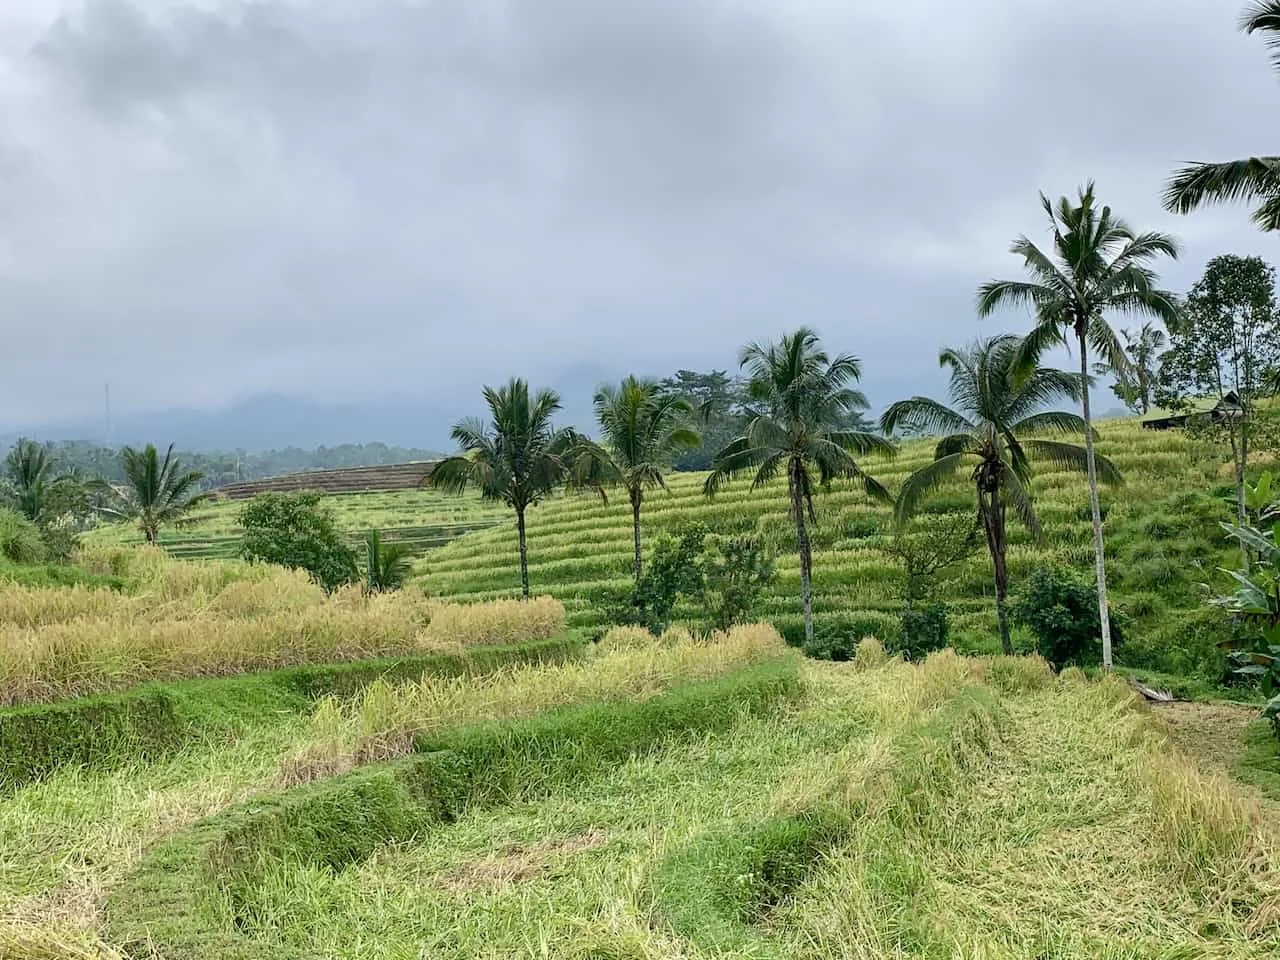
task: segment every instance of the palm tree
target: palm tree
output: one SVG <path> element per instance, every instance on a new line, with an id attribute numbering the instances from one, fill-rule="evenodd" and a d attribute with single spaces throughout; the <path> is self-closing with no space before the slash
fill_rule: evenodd
<path id="1" fill-rule="evenodd" d="M 1025 305 L 1035 309 L 1036 325 L 1019 347 L 1020 356 L 1015 365 L 1022 374 L 1032 369 L 1045 349 L 1054 344 L 1067 342 L 1068 333 L 1074 334 L 1079 351 L 1080 374 L 1085 386 L 1081 394 L 1089 491 L 1091 505 L 1104 668 L 1112 665 L 1111 635 L 1108 614 L 1104 551 L 1088 387 L 1088 350 L 1090 345 L 1113 370 L 1128 370 L 1128 358 L 1103 313 L 1113 311 L 1152 316 L 1169 324 L 1177 321 L 1177 297 L 1156 287 L 1157 277 L 1149 264 L 1159 256 L 1177 257 L 1178 245 L 1172 237 L 1158 232 L 1137 233 L 1105 207 L 1096 207 L 1092 181 L 1079 191 L 1077 204 L 1062 196 L 1056 209 L 1043 193 L 1040 198 L 1053 234 L 1052 254 L 1047 254 L 1025 237 L 1018 237 L 1010 251 L 1022 257 L 1031 281 L 989 281 L 978 290 L 978 312 L 984 317 L 1003 305 Z"/>
<path id="2" fill-rule="evenodd" d="M 411 573 L 411 562 L 408 549 L 405 543 L 383 541 L 377 528 L 368 532 L 366 536 L 366 576 L 365 593 L 370 594 L 400 589 Z"/>
<path id="3" fill-rule="evenodd" d="M 939 356 L 940 365 L 950 369 L 951 407 L 921 395 L 892 404 L 880 419 L 885 433 L 904 430 L 944 434 L 936 445 L 934 460 L 907 477 L 896 501 L 895 517 L 901 526 L 917 512 L 926 494 L 955 475 L 962 466 L 973 465 L 970 477 L 976 488 L 978 522 L 983 530 L 993 565 L 997 619 L 1004 653 L 1013 653 L 1006 612 L 1008 577 L 1006 558 L 1006 510 L 1012 506 L 1015 518 L 1037 539 L 1041 531 L 1029 490 L 1032 457 L 1069 469 L 1087 471 L 1087 449 L 1057 440 L 1037 439 L 1033 435 L 1085 433 L 1084 419 L 1073 413 L 1044 409 L 1050 402 L 1064 398 L 1079 401 L 1085 387 L 1079 375 L 1040 366 L 1020 377 L 1014 377 L 1021 338 L 1008 334 L 977 341 L 966 349 L 944 349 Z M 1103 481 L 1119 482 L 1120 474 L 1106 457 L 1096 458 Z"/>
<path id="4" fill-rule="evenodd" d="M 713 459 L 712 470 L 704 485 L 704 493 L 711 497 L 730 479 L 753 470 L 752 490 L 760 487 L 786 471 L 791 517 L 796 525 L 806 643 L 813 641 L 811 589 L 812 556 L 807 524 L 817 522 L 813 493 L 818 485 L 826 489 L 834 478 L 859 479 L 869 495 L 886 502 L 892 500 L 885 488 L 861 469 L 854 456 L 875 452 L 892 455 L 895 448 L 886 438 L 870 432 L 842 428 L 852 414 L 869 406 L 863 394 L 849 386 L 860 378 L 860 361 L 851 355 L 828 356 L 815 332 L 803 326 L 774 344 L 748 344 L 740 353 L 740 366 L 748 371 L 747 395 L 753 405 L 744 434 L 728 443 Z"/>
<path id="5" fill-rule="evenodd" d="M 20 438 L 10 450 L 5 459 L 5 470 L 12 492 L 12 499 L 17 510 L 34 523 L 41 523 L 48 518 L 51 498 L 55 488 L 63 479 L 52 476 L 57 462 L 43 445 L 26 438 Z"/>
<path id="6" fill-rule="evenodd" d="M 696 447 L 700 443 L 698 433 L 687 425 L 693 408 L 686 400 L 664 392 L 655 381 L 638 379 L 630 375 L 618 387 L 602 386 L 594 396 L 595 413 L 602 432 L 602 443 L 581 442 L 574 452 L 574 479 L 576 483 L 590 485 L 604 495 L 603 486 L 620 486 L 626 489 L 632 510 L 635 581 L 639 584 L 642 568 L 640 513 L 646 488 L 665 488 L 664 472 L 682 451 Z"/>
<path id="7" fill-rule="evenodd" d="M 174 445 L 170 444 L 162 461 L 155 446 L 148 443 L 142 451 L 126 446 L 119 453 L 126 483 L 114 488 L 117 505 L 104 508 L 104 512 L 123 518 L 136 520 L 148 544 L 156 543 L 161 525 L 180 523 L 193 506 L 210 497 L 209 493 L 196 492 L 195 488 L 204 475 L 199 471 L 183 471 L 181 461 L 173 455 Z"/>
<path id="8" fill-rule="evenodd" d="M 1280 156 L 1257 156 L 1233 161 L 1214 163 L 1192 163 L 1176 171 L 1167 182 L 1163 198 L 1166 210 L 1186 214 L 1205 204 L 1236 201 L 1259 202 L 1251 218 L 1264 231 L 1280 230 Z M 1260 32 L 1265 35 L 1273 66 L 1280 70 L 1280 0 L 1248 3 L 1240 18 L 1240 28 L 1249 34 Z"/>
<path id="9" fill-rule="evenodd" d="M 1146 321 L 1136 333 L 1126 328 L 1119 330 L 1128 363 L 1126 369 L 1115 369 L 1108 363 L 1094 363 L 1094 373 L 1101 376 L 1114 376 L 1117 381 L 1117 393 L 1131 409 L 1136 408 L 1136 412 L 1147 414 L 1150 409 L 1152 388 L 1157 375 L 1157 358 L 1167 339 L 1165 333 L 1151 321 Z"/>
<path id="10" fill-rule="evenodd" d="M 438 463 L 425 481 L 432 486 L 458 494 L 473 484 L 479 488 L 483 498 L 502 501 L 516 511 L 522 593 L 527 600 L 529 592 L 525 512 L 567 479 L 569 457 L 578 439 L 572 430 L 556 430 L 551 423 L 552 415 L 561 408 L 559 395 L 551 390 L 540 390 L 531 399 L 528 384 L 522 379 L 514 378 L 500 388 L 485 387 L 483 393 L 492 418 L 488 424 L 479 418 L 467 418 L 454 425 L 451 435 L 464 452 Z"/>

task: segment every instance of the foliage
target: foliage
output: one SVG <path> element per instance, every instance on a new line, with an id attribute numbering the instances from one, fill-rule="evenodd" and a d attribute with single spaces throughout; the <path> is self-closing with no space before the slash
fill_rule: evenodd
<path id="1" fill-rule="evenodd" d="M 913 526 L 897 525 L 885 551 L 902 565 L 903 595 L 908 606 L 935 596 L 944 584 L 943 573 L 972 555 L 978 548 L 977 527 L 971 514 L 945 514 L 920 517 Z"/>
<path id="2" fill-rule="evenodd" d="M 798 634 L 794 639 L 800 641 L 804 653 L 811 658 L 841 662 L 852 660 L 863 641 L 869 637 L 875 637 L 887 649 L 896 641 L 900 625 L 891 615 L 853 614 L 833 614 L 815 618 L 813 640 L 805 642 L 802 634 Z M 789 644 L 793 638 L 788 637 Z"/>
<path id="3" fill-rule="evenodd" d="M 184 471 L 182 463 L 173 453 L 174 447 L 170 443 L 162 461 L 154 445 L 148 444 L 141 452 L 131 447 L 121 448 L 120 460 L 125 479 L 121 485 L 113 487 L 114 501 L 102 511 L 118 518 L 136 520 L 147 543 L 155 543 L 161 526 L 181 523 L 194 506 L 206 499 L 207 495 L 198 493 L 196 488 L 202 476 L 198 471 Z"/>
<path id="4" fill-rule="evenodd" d="M 1127 367 L 1113 368 L 1109 363 L 1096 363 L 1093 370 L 1097 375 L 1114 377 L 1113 392 L 1133 413 L 1146 414 L 1150 409 L 1159 373 L 1158 354 L 1167 341 L 1165 333 L 1151 321 L 1146 321 L 1137 332 L 1121 328 L 1120 333 L 1128 363 Z"/>
<path id="5" fill-rule="evenodd" d="M 945 603 L 934 601 L 905 608 L 901 614 L 899 635 L 886 648 L 892 653 L 903 653 L 909 661 L 922 659 L 931 652 L 945 648 L 948 644 L 948 612 Z"/>
<path id="6" fill-rule="evenodd" d="M 1190 164 L 1176 171 L 1167 181 L 1163 199 L 1166 210 L 1186 214 L 1204 205 L 1240 201 L 1259 204 L 1252 213 L 1253 222 L 1264 231 L 1280 230 L 1280 156 L 1254 156 L 1236 161 Z M 1262 33 L 1270 50 L 1273 66 L 1280 70 L 1280 55 L 1277 50 L 1280 39 L 1280 3 L 1275 0 L 1251 0 L 1240 19 L 1240 28 L 1249 34 Z"/>
<path id="7" fill-rule="evenodd" d="M 411 562 L 407 546 L 401 543 L 383 541 L 379 530 L 373 529 L 367 533 L 365 543 L 365 589 L 367 593 L 377 593 L 400 589 L 411 574 Z"/>
<path id="8" fill-rule="evenodd" d="M 1257 558 L 1240 571 L 1226 571 L 1236 586 L 1230 594 L 1216 596 L 1210 602 L 1238 618 L 1252 628 L 1252 636 L 1220 644 L 1227 651 L 1227 666 L 1232 676 L 1258 682 L 1268 699 L 1264 713 L 1272 722 L 1275 733 L 1280 738 L 1280 551 L 1274 529 L 1263 530 L 1256 527 L 1223 523 L 1223 527 L 1229 537 L 1240 544 L 1246 557 Z"/>
<path id="9" fill-rule="evenodd" d="M 633 571 L 638 585 L 642 571 L 640 511 L 645 491 L 652 488 L 665 488 L 664 472 L 679 452 L 697 446 L 700 437 L 686 424 L 692 409 L 686 401 L 661 390 L 656 382 L 639 380 L 633 376 L 624 379 L 618 387 L 602 386 L 594 396 L 595 415 L 602 432 L 602 444 L 581 439 L 575 444 L 571 477 L 575 484 L 597 488 L 603 498 L 605 486 L 621 486 L 627 493 L 632 510 L 634 556 Z"/>
<path id="10" fill-rule="evenodd" d="M 617 618 L 620 622 L 642 625 L 655 635 L 660 635 L 670 625 L 673 612 L 680 598 L 701 598 L 705 588 L 703 560 L 707 529 L 703 524 L 690 524 L 681 530 L 677 536 L 663 535 L 656 543 L 650 560 L 633 592 L 628 609 L 620 612 Z"/>
<path id="11" fill-rule="evenodd" d="M 531 397 L 527 381 L 514 377 L 501 388 L 485 387 L 483 393 L 491 418 L 488 423 L 475 417 L 462 420 L 455 425 L 450 434 L 464 452 L 439 462 L 427 479 L 431 486 L 460 495 L 467 487 L 477 486 L 484 499 L 501 501 L 516 511 L 522 595 L 529 597 L 525 512 L 565 482 L 579 438 L 571 430 L 555 429 L 550 418 L 562 407 L 557 392 L 542 389 Z"/>
<path id="12" fill-rule="evenodd" d="M 747 621 L 752 617 L 762 594 L 776 579 L 773 553 L 758 537 L 715 537 L 704 560 L 704 601 L 713 626 L 723 630 Z"/>
<path id="13" fill-rule="evenodd" d="M 1259 258 L 1222 255 L 1210 260 L 1201 279 L 1191 288 L 1178 323 L 1170 327 L 1171 349 L 1161 357 L 1160 402 L 1175 409 L 1186 409 L 1193 399 L 1207 395 L 1222 400 L 1230 393 L 1235 393 L 1239 407 L 1202 425 L 1222 436 L 1230 444 L 1237 483 L 1237 519 L 1244 522 L 1243 486 L 1255 431 L 1255 404 L 1266 388 L 1270 373 L 1280 361 L 1280 312 L 1276 311 L 1275 270 Z"/>
<path id="14" fill-rule="evenodd" d="M 1016 336 L 1006 335 L 978 341 L 965 350 L 947 349 L 940 354 L 940 364 L 950 369 L 951 407 L 926 397 L 917 396 L 891 405 L 880 420 L 886 433 L 902 429 L 915 432 L 941 433 L 932 462 L 911 474 L 903 484 L 894 509 L 899 528 L 922 508 L 924 497 L 952 478 L 964 466 L 971 466 L 977 504 L 977 523 L 984 533 L 993 568 L 997 619 L 1003 651 L 1013 653 L 1005 607 L 1008 587 L 1006 511 L 1012 506 L 1014 515 L 1033 536 L 1040 537 L 1040 523 L 1031 499 L 1032 458 L 1086 473 L 1089 459 L 1087 449 L 1045 436 L 1088 432 L 1084 420 L 1072 413 L 1045 409 L 1053 400 L 1081 398 L 1085 386 L 1081 376 L 1028 363 L 1022 354 L 1025 342 Z M 1119 482 L 1120 474 L 1107 458 L 1096 458 L 1104 481 Z M 942 540 L 933 545 L 943 559 L 961 543 Z M 918 598 L 919 587 L 908 570 L 908 603 Z"/>
<path id="15" fill-rule="evenodd" d="M 317 493 L 288 494 L 271 492 L 255 496 L 241 511 L 240 523 L 244 531 L 242 554 L 246 560 L 269 563 L 306 571 L 327 593 L 358 578 L 356 554 L 337 529 L 331 513 L 321 503 L 322 495 Z"/>
<path id="16" fill-rule="evenodd" d="M 16 511 L 0 507 L 0 556 L 12 563 L 28 565 L 39 564 L 45 559 L 46 549 L 40 530 L 34 523 Z"/>
<path id="17" fill-rule="evenodd" d="M 1034 571 L 1014 597 L 1009 609 L 1014 622 L 1028 628 L 1036 639 L 1036 648 L 1057 670 L 1070 665 L 1082 666 L 1096 664 L 1101 659 L 1101 639 L 1096 592 L 1076 574 L 1066 570 L 1042 567 Z M 1119 647 L 1122 641 L 1121 632 L 1113 614 L 1110 618 L 1114 643 Z"/>
<path id="18" fill-rule="evenodd" d="M 709 469 L 715 453 L 743 431 L 746 421 L 746 384 L 741 378 L 731 377 L 723 370 L 712 370 L 705 373 L 682 369 L 660 381 L 658 387 L 663 393 L 684 402 L 694 413 L 693 419 L 698 429 L 699 441 L 696 446 L 680 453 L 672 462 L 673 469 L 679 471 L 700 471 Z"/>
<path id="19" fill-rule="evenodd" d="M 983 317 L 1003 306 L 1025 306 L 1035 310 L 1035 326 L 1024 340 L 1015 367 L 1024 375 L 1032 372 L 1045 350 L 1074 338 L 1080 365 L 1082 411 L 1099 611 L 1105 612 L 1108 606 L 1104 544 L 1088 380 L 1090 347 L 1114 372 L 1128 371 L 1130 361 L 1105 316 L 1111 311 L 1153 317 L 1172 327 L 1178 320 L 1178 305 L 1174 295 L 1157 287 L 1157 276 L 1151 264 L 1160 257 L 1176 258 L 1179 244 L 1169 235 L 1156 232 L 1138 232 L 1113 215 L 1109 206 L 1097 206 L 1092 181 L 1080 190 L 1077 203 L 1063 196 L 1055 207 L 1043 193 L 1040 198 L 1053 236 L 1052 254 L 1047 254 L 1025 237 L 1018 237 L 1010 251 L 1022 257 L 1031 281 L 989 281 L 979 289 L 978 310 Z M 1109 620 L 1100 619 L 1103 665 L 1110 670 L 1113 658 Z"/>
<path id="20" fill-rule="evenodd" d="M 775 343 L 746 345 L 740 355 L 740 366 L 749 372 L 747 395 L 752 406 L 745 432 L 718 452 L 703 488 L 708 497 L 714 496 L 729 480 L 750 471 L 754 490 L 786 473 L 791 520 L 796 524 L 801 577 L 801 598 L 806 627 L 806 643 L 813 639 L 811 588 L 812 551 L 806 524 L 818 522 L 813 499 L 817 488 L 827 488 L 837 478 L 858 480 L 870 496 L 887 501 L 890 496 L 883 486 L 863 471 L 854 456 L 876 452 L 892 456 L 895 447 L 882 436 L 866 431 L 845 428 L 849 416 L 869 406 L 864 395 L 850 386 L 861 378 L 861 363 L 851 355 L 828 356 L 815 332 L 804 326 Z"/>

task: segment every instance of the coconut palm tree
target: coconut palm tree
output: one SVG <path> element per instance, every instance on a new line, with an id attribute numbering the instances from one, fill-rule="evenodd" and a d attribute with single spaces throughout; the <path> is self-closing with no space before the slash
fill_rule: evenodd
<path id="1" fill-rule="evenodd" d="M 713 497 L 729 479 L 753 471 L 752 490 L 763 486 L 784 472 L 787 479 L 790 515 L 796 526 L 806 643 L 813 640 L 811 588 L 812 556 L 807 524 L 817 522 L 814 500 L 815 489 L 842 478 L 859 480 L 869 495 L 887 502 L 892 499 L 883 486 L 863 471 L 854 456 L 871 453 L 894 454 L 894 446 L 880 434 L 843 428 L 850 415 L 869 406 L 863 394 L 850 386 L 860 378 L 860 360 L 847 354 L 830 358 L 815 332 L 804 326 L 775 343 L 746 345 L 740 353 L 740 365 L 749 375 L 747 394 L 752 407 L 744 434 L 729 442 L 713 459 L 711 472 L 704 484 L 704 494 Z"/>
<path id="2" fill-rule="evenodd" d="M 365 593 L 370 594 L 397 590 L 404 584 L 412 572 L 411 561 L 407 545 L 400 542 L 384 541 L 376 528 L 367 532 L 365 541 L 366 553 L 366 570 Z"/>
<path id="3" fill-rule="evenodd" d="M 885 433 L 900 431 L 942 433 L 932 462 L 911 474 L 902 485 L 895 507 L 895 517 L 901 526 L 917 512 L 927 493 L 953 477 L 962 467 L 971 466 L 970 478 L 976 489 L 978 523 L 984 532 L 993 567 L 997 619 L 1004 653 L 1013 653 L 1006 612 L 1008 573 L 1006 559 L 1006 512 L 1011 506 L 1015 517 L 1034 537 L 1040 537 L 1040 528 L 1029 490 L 1032 458 L 1066 469 L 1087 471 L 1087 452 L 1083 447 L 1053 439 L 1044 439 L 1044 435 L 1081 434 L 1086 430 L 1083 418 L 1073 413 L 1044 409 L 1056 399 L 1079 400 L 1085 387 L 1079 375 L 1042 366 L 1015 378 L 1021 339 L 1010 334 L 977 341 L 965 349 L 944 349 L 939 356 L 940 365 L 950 370 L 951 407 L 921 395 L 892 404 L 880 419 Z M 1119 482 L 1120 474 L 1106 457 L 1096 457 L 1099 474 L 1105 482 Z"/>
<path id="4" fill-rule="evenodd" d="M 1199 162 L 1190 164 L 1176 171 L 1167 182 L 1163 198 L 1166 210 L 1186 214 L 1206 204 L 1236 201 L 1258 202 L 1251 219 L 1264 231 L 1280 230 L 1280 156 L 1257 156 L 1233 161 L 1212 163 Z M 1248 3 L 1240 18 L 1240 28 L 1249 34 L 1260 32 L 1265 36 L 1273 66 L 1280 70 L 1280 0 Z"/>
<path id="5" fill-rule="evenodd" d="M 20 438 L 9 451 L 4 462 L 6 477 L 14 507 L 30 521 L 37 524 L 47 520 L 54 489 L 64 479 L 53 476 L 56 462 L 44 446 L 28 438 Z"/>
<path id="6" fill-rule="evenodd" d="M 571 430 L 555 430 L 550 419 L 562 406 L 557 392 L 543 389 L 531 397 L 527 381 L 515 377 L 500 388 L 485 387 L 483 393 L 491 417 L 488 423 L 479 418 L 466 418 L 455 425 L 450 434 L 464 452 L 438 463 L 425 481 L 431 486 L 459 494 L 472 485 L 478 487 L 483 498 L 503 502 L 516 511 L 522 593 L 526 599 L 530 596 L 527 558 L 526 511 L 567 480 L 570 454 L 579 440 Z"/>
<path id="7" fill-rule="evenodd" d="M 183 471 L 181 461 L 174 454 L 174 445 L 170 443 L 162 461 L 155 446 L 149 443 L 140 451 L 126 445 L 119 454 L 126 483 L 112 487 L 115 503 L 103 508 L 103 512 L 120 518 L 136 520 L 147 542 L 153 544 L 157 541 L 159 530 L 164 525 L 180 523 L 194 506 L 208 498 L 211 494 L 198 492 L 195 488 L 204 475 L 199 471 Z"/>
<path id="8" fill-rule="evenodd" d="M 1137 332 L 1126 329 L 1119 330 L 1128 363 L 1127 369 L 1114 369 L 1110 364 L 1102 362 L 1094 364 L 1094 373 L 1100 376 L 1114 376 L 1118 382 L 1116 392 L 1130 408 L 1143 415 L 1150 411 L 1152 389 L 1156 379 L 1158 357 L 1167 340 L 1165 332 L 1152 321 L 1146 321 Z"/>
<path id="9" fill-rule="evenodd" d="M 693 407 L 685 400 L 662 391 L 657 382 L 629 376 L 616 387 L 608 385 L 599 388 L 594 397 L 594 409 L 602 435 L 602 443 L 582 441 L 574 452 L 574 483 L 593 486 L 604 497 L 604 486 L 622 486 L 627 492 L 632 511 L 635 581 L 639 583 L 642 570 L 640 514 L 645 491 L 652 488 L 665 488 L 664 472 L 680 453 L 699 445 L 699 434 L 688 425 Z"/>
<path id="10" fill-rule="evenodd" d="M 1178 245 L 1172 237 L 1158 232 L 1137 233 L 1105 206 L 1097 207 L 1092 181 L 1079 191 L 1077 204 L 1062 196 L 1055 208 L 1043 193 L 1040 198 L 1052 231 L 1053 249 L 1047 254 L 1025 237 L 1018 237 L 1010 251 L 1023 258 L 1030 281 L 992 280 L 981 286 L 978 296 L 978 313 L 984 317 L 1004 305 L 1021 305 L 1033 308 L 1037 324 L 1020 345 L 1016 366 L 1022 375 L 1035 368 L 1044 350 L 1074 334 L 1084 388 L 1081 394 L 1089 491 L 1091 505 L 1104 667 L 1112 667 L 1103 539 L 1088 388 L 1088 351 L 1091 346 L 1112 369 L 1127 371 L 1130 362 L 1104 314 L 1111 311 L 1151 316 L 1169 324 L 1177 322 L 1177 297 L 1156 287 L 1157 277 L 1150 263 L 1160 256 L 1177 257 Z"/>

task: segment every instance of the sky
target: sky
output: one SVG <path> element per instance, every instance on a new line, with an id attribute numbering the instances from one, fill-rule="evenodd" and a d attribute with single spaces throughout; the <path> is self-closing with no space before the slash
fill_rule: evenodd
<path id="1" fill-rule="evenodd" d="M 732 367 L 740 344 L 810 324 L 833 349 L 863 358 L 863 385 L 876 408 L 909 393 L 941 391 L 937 349 L 1030 322 L 1019 313 L 979 322 L 972 301 L 982 280 L 1021 274 L 1007 246 L 1018 233 L 1044 238 L 1038 190 L 1058 197 L 1093 177 L 1101 198 L 1138 228 L 1171 230 L 1184 241 L 1184 257 L 1162 271 L 1167 287 L 1185 292 L 1211 256 L 1227 251 L 1276 258 L 1279 238 L 1257 233 L 1242 206 L 1175 217 L 1159 208 L 1161 182 L 1178 163 L 1272 152 L 1280 89 L 1261 41 L 1236 30 L 1242 0 L 902 0 L 856 3 L 839 0 L 4 0 L 0 7 L 0 429 L 98 416 L 107 381 L 118 411 L 217 410 L 265 394 L 358 408 L 402 400 L 439 413 L 421 444 L 446 446 L 446 420 L 479 409 L 479 386 L 514 376 L 576 392 L 570 407 L 582 410 L 594 382 L 627 374 Z"/>

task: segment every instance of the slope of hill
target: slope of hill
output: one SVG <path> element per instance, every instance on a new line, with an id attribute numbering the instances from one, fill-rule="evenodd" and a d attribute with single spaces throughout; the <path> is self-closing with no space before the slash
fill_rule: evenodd
<path id="1" fill-rule="evenodd" d="M 1112 458 L 1125 473 L 1125 485 L 1103 492 L 1114 606 L 1128 617 L 1130 650 L 1162 645 L 1174 632 L 1196 627 L 1172 611 L 1192 611 L 1204 606 L 1200 582 L 1220 582 L 1216 567 L 1230 562 L 1216 521 L 1229 518 L 1220 496 L 1230 495 L 1229 474 L 1220 451 L 1186 439 L 1181 433 L 1144 431 L 1130 419 L 1100 423 L 1100 452 Z M 559 497 L 529 513 L 530 576 L 534 591 L 563 599 L 575 625 L 595 625 L 630 594 L 630 508 L 624 497 L 611 496 L 607 505 L 588 497 Z M 895 628 L 901 605 L 900 569 L 885 549 L 892 537 L 891 512 L 845 483 L 821 496 L 815 538 L 814 593 L 818 620 L 842 617 L 856 629 L 882 636 Z M 713 532 L 752 532 L 766 536 L 777 546 L 779 576 L 758 613 L 784 625 L 799 619 L 799 570 L 783 484 L 752 491 L 747 480 L 738 481 L 711 501 L 700 493 L 704 474 L 676 474 L 669 479 L 669 490 L 649 494 L 641 517 L 647 551 L 659 534 L 672 532 L 692 521 L 704 522 Z M 1087 487 L 1083 477 L 1045 464 L 1039 468 L 1032 488 L 1046 536 L 1039 544 L 1011 522 L 1010 569 L 1014 586 L 1036 566 L 1056 563 L 1091 570 L 1092 556 Z M 428 592 L 462 600 L 516 595 L 519 585 L 513 521 L 461 538 L 419 561 Z M 990 563 L 984 549 L 960 565 L 943 591 L 951 609 L 952 633 L 962 648 L 990 649 L 995 633 Z M 907 441 L 894 461 L 867 460 L 863 467 L 891 488 L 932 457 L 932 441 Z M 933 513 L 968 513 L 974 509 L 973 494 L 964 477 L 936 494 L 925 508 Z"/>

